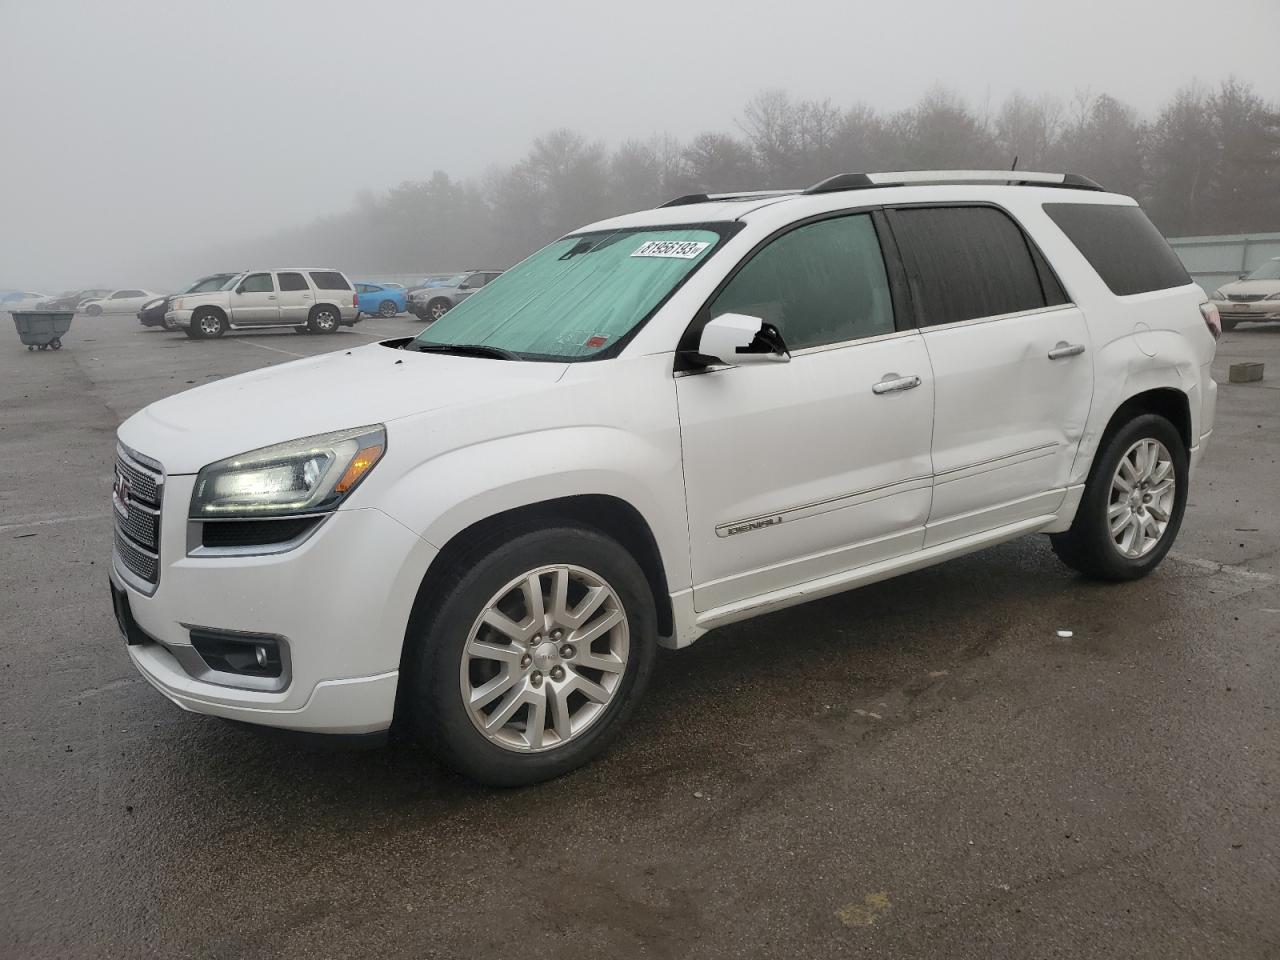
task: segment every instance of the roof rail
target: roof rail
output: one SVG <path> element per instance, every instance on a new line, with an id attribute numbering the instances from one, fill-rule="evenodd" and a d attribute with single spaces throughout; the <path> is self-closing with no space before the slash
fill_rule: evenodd
<path id="1" fill-rule="evenodd" d="M 761 199 L 798 194 L 803 191 L 793 189 L 787 190 L 766 190 L 711 194 L 705 193 L 696 193 L 679 196 L 661 204 L 658 208 L 670 207 L 701 203 L 740 200 Z"/>
<path id="2" fill-rule="evenodd" d="M 912 185 L 941 184 L 1000 184 L 1020 186 L 1038 186 L 1101 191 L 1105 189 L 1090 178 L 1071 173 L 1048 173 L 1002 170 L 945 170 L 941 171 L 908 171 L 873 173 L 850 173 L 833 176 L 807 188 L 801 193 L 810 195 L 849 190 Z"/>

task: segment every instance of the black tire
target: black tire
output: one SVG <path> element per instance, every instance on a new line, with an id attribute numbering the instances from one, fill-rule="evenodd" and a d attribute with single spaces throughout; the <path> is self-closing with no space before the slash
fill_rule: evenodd
<path id="1" fill-rule="evenodd" d="M 182 331 L 188 339 L 200 339 L 195 331 L 193 326 L 182 327 Z"/>
<path id="2" fill-rule="evenodd" d="M 293 327 L 294 332 L 298 334 L 308 334 L 311 332 L 308 326 L 304 325 L 297 325 Z"/>
<path id="3" fill-rule="evenodd" d="M 337 308 L 327 304 L 320 304 L 313 308 L 308 319 L 308 328 L 312 333 L 321 334 L 332 334 L 337 332 L 341 325 L 341 316 Z"/>
<path id="4" fill-rule="evenodd" d="M 439 319 L 452 308 L 452 304 L 447 298 L 440 297 L 430 300 L 426 307 L 426 314 L 425 319 L 431 323 Z"/>
<path id="5" fill-rule="evenodd" d="M 54 350 L 59 350 L 63 347 L 60 338 L 54 338 L 50 343 L 50 347 Z"/>
<path id="6" fill-rule="evenodd" d="M 1157 567 L 1173 544 L 1183 519 L 1188 489 L 1189 461 L 1184 441 L 1173 424 L 1160 415 L 1147 413 L 1138 415 L 1105 437 L 1092 466 L 1088 481 L 1071 528 L 1067 532 L 1050 535 L 1053 550 L 1063 562 L 1086 576 L 1109 581 L 1127 581 L 1144 577 Z M 1108 521 L 1112 480 L 1121 460 L 1137 441 L 1150 438 L 1159 441 L 1170 453 L 1175 484 L 1174 499 L 1167 526 L 1156 545 L 1138 559 L 1125 556 L 1112 538 Z"/>
<path id="7" fill-rule="evenodd" d="M 1221 330 L 1224 332 L 1230 331 L 1236 328 L 1239 322 L 1238 318 L 1230 318 L 1220 315 Z"/>
<path id="8" fill-rule="evenodd" d="M 509 529 L 479 544 L 452 566 L 445 581 L 431 591 L 432 607 L 415 611 L 411 624 L 402 705 L 418 735 L 443 763 L 479 783 L 505 787 L 527 785 L 559 776 L 590 761 L 607 747 L 631 713 L 652 673 L 656 649 L 656 611 L 647 578 L 634 558 L 617 542 L 595 530 L 567 526 L 528 531 L 513 537 Z M 622 604 L 628 624 L 629 652 L 619 687 L 598 718 L 569 743 L 540 752 L 516 752 L 494 743 L 479 731 L 467 713 L 460 684 L 463 651 L 474 623 L 497 590 L 522 574 L 548 564 L 573 564 L 595 572 L 614 589 Z"/>
<path id="9" fill-rule="evenodd" d="M 398 312 L 396 305 L 392 300 L 384 300 L 379 305 L 378 312 L 379 316 L 389 319 L 394 317 Z"/>
<path id="10" fill-rule="evenodd" d="M 97 304 L 91 304 L 86 308 L 85 313 L 90 316 L 98 316 L 102 314 L 103 310 L 101 306 Z"/>
<path id="11" fill-rule="evenodd" d="M 217 310 L 210 308 L 198 310 L 193 314 L 190 326 L 187 328 L 189 335 L 196 339 L 213 339 L 221 337 L 229 327 L 227 319 Z"/>

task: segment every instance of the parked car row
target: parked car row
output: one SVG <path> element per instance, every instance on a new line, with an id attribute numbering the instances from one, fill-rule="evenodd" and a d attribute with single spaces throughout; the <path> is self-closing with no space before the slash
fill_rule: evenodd
<path id="1" fill-rule="evenodd" d="M 504 271 L 498 270 L 472 270 L 441 279 L 418 289 L 410 291 L 407 310 L 419 319 L 434 322 L 463 300 L 489 283 Z"/>

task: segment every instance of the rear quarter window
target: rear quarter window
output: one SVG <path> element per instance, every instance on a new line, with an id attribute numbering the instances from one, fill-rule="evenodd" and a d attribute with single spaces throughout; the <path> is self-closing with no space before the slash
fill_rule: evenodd
<path id="1" fill-rule="evenodd" d="M 1044 211 L 1067 236 L 1114 294 L 1122 296 L 1180 287 L 1191 283 L 1191 278 L 1168 243 L 1139 207 L 1125 205 L 1067 203 L 1044 204 Z"/>
<path id="2" fill-rule="evenodd" d="M 318 289 L 325 290 L 352 290 L 351 285 L 341 273 L 334 271 L 313 271 L 309 274 Z"/>

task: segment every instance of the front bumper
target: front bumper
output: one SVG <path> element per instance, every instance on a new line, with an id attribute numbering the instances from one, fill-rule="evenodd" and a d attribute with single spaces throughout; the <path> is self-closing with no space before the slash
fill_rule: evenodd
<path id="1" fill-rule="evenodd" d="M 1280 301 L 1274 300 L 1267 300 L 1243 302 L 1228 300 L 1212 300 L 1213 305 L 1217 308 L 1221 317 L 1238 321 L 1257 321 L 1280 320 Z"/>
<path id="2" fill-rule="evenodd" d="M 192 319 L 193 311 L 189 310 L 171 310 L 166 313 L 165 318 L 170 323 L 183 328 L 190 326 Z"/>
<path id="3" fill-rule="evenodd" d="M 387 730 L 391 724 L 406 624 L 423 575 L 435 552 L 433 547 L 376 508 L 337 511 L 309 539 L 286 553 L 255 556 L 187 556 L 185 517 L 166 512 L 161 532 L 162 573 L 155 593 L 149 597 L 133 587 L 117 556 L 110 571 L 114 594 L 124 598 L 129 620 L 137 629 L 127 649 L 136 668 L 158 690 L 184 710 L 262 725 L 315 733 L 362 734 Z M 213 683 L 206 672 L 189 669 L 199 658 L 192 648 L 191 629 L 202 627 L 222 631 L 279 636 L 288 644 L 290 667 L 287 685 L 278 690 L 237 687 L 235 676 L 223 674 Z M 194 476 L 167 477 L 166 505 L 182 504 L 184 514 Z"/>

